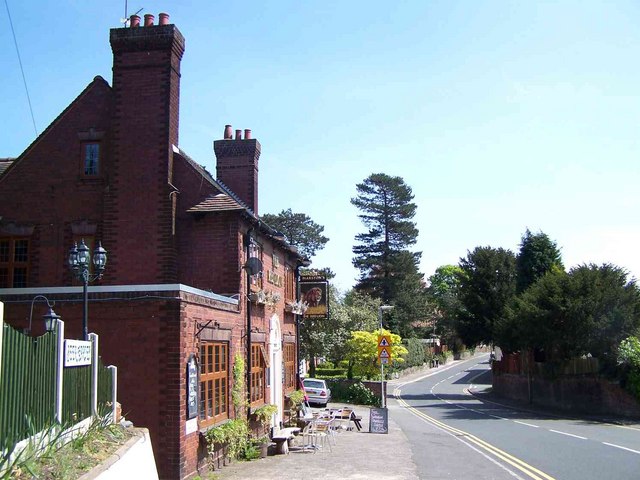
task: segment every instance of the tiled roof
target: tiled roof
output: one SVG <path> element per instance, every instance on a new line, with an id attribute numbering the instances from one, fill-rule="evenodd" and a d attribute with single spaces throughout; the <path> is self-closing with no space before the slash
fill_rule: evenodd
<path id="1" fill-rule="evenodd" d="M 201 175 L 204 180 L 208 182 L 218 190 L 218 193 L 209 195 L 206 199 L 188 209 L 187 212 L 194 213 L 200 213 L 230 211 L 241 211 L 264 232 L 272 238 L 285 249 L 302 258 L 298 252 L 297 248 L 288 244 L 286 240 L 281 234 L 265 223 L 226 185 L 218 179 L 214 179 L 212 175 L 202 166 L 189 157 L 184 151 L 174 145 L 173 150 L 174 155 L 186 161 L 188 165 Z"/>
<path id="2" fill-rule="evenodd" d="M 211 195 L 203 201 L 187 210 L 187 212 L 211 212 L 218 211 L 241 210 L 245 210 L 245 208 L 228 195 L 221 193 Z"/>
<path id="3" fill-rule="evenodd" d="M 197 163 L 179 148 L 174 146 L 174 153 L 184 160 L 208 182 L 216 188 L 220 193 L 229 197 L 228 201 L 228 205 L 234 204 L 232 208 L 227 208 L 224 210 L 245 210 L 250 217 L 257 219 L 257 217 L 252 211 L 239 197 L 220 181 L 216 179 L 207 171 L 205 167 Z M 197 207 L 206 203 L 209 202 L 212 197 L 194 206 L 187 210 L 188 212 L 221 211 L 223 208 L 211 209 L 198 209 Z M 217 200 L 219 204 L 221 199 Z"/>
<path id="4" fill-rule="evenodd" d="M 14 159 L 12 158 L 0 158 L 0 176 L 5 172 L 3 171 L 7 170 L 12 163 Z"/>

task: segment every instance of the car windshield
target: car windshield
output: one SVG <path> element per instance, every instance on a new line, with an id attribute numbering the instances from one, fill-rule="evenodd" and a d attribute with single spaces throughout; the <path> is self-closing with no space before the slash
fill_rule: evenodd
<path id="1" fill-rule="evenodd" d="M 304 383 L 305 387 L 313 388 L 317 388 L 321 389 L 325 388 L 325 386 L 323 382 L 317 381 L 311 381 L 305 380 Z"/>

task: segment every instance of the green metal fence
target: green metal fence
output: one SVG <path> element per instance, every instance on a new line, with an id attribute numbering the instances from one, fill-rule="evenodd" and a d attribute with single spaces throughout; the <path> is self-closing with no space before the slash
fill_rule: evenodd
<path id="1" fill-rule="evenodd" d="M 5 324 L 3 325 L 2 352 L 0 394 L 0 450 L 4 451 L 19 441 L 53 423 L 55 418 L 55 410 L 57 343 L 56 333 L 52 332 L 36 338 L 27 336 Z"/>

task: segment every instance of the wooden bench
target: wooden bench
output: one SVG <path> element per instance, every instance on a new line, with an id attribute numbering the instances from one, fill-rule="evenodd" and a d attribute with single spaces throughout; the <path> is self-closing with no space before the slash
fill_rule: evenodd
<path id="1" fill-rule="evenodd" d="M 288 441 L 293 439 L 300 432 L 300 428 L 296 427 L 289 427 L 287 428 L 281 429 L 274 433 L 271 439 L 276 445 L 276 454 L 288 454 L 289 452 Z"/>

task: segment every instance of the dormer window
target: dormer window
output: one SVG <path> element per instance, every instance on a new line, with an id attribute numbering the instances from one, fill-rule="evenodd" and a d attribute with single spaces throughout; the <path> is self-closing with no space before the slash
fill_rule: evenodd
<path id="1" fill-rule="evenodd" d="M 85 176 L 99 176 L 100 156 L 100 143 L 85 143 L 83 146 L 83 171 Z"/>

